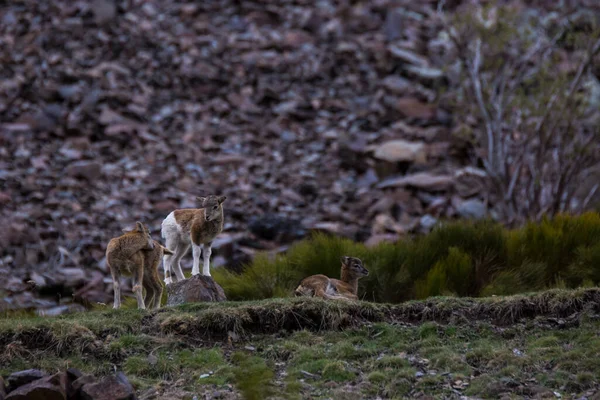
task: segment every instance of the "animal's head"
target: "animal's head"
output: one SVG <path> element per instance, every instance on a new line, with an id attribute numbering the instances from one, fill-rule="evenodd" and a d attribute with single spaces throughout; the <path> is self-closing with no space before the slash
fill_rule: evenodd
<path id="1" fill-rule="evenodd" d="M 360 277 L 367 276 L 369 272 L 363 265 L 362 261 L 360 259 L 353 257 L 343 256 L 341 259 L 342 267 L 347 269 L 352 275 Z"/>
<path id="2" fill-rule="evenodd" d="M 206 221 L 212 221 L 218 219 L 222 217 L 223 209 L 222 203 L 226 200 L 226 196 L 219 196 L 212 195 L 205 197 L 196 197 L 200 204 L 200 208 L 205 208 L 205 217 Z"/>
<path id="3" fill-rule="evenodd" d="M 146 250 L 150 250 L 154 249 L 154 242 L 151 236 L 148 228 L 141 222 L 137 220 L 136 226 L 133 230 L 129 230 L 123 229 L 123 232 L 127 234 L 138 235 L 146 242 L 144 248 Z"/>

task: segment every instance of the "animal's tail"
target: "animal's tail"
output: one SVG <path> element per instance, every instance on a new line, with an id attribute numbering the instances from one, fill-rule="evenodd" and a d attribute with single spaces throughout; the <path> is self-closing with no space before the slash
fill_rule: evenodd
<path id="1" fill-rule="evenodd" d="M 161 245 L 161 246 L 163 250 L 163 254 L 166 255 L 173 255 L 174 253 L 174 252 L 167 248 Z"/>

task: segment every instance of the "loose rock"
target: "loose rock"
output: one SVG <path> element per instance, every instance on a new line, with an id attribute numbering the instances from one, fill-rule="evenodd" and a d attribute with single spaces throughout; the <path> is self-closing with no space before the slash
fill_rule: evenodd
<path id="1" fill-rule="evenodd" d="M 11 392 L 6 396 L 6 400 L 66 400 L 66 393 L 62 388 L 52 383 L 45 379 L 39 379 L 19 387 Z"/>
<path id="2" fill-rule="evenodd" d="M 426 159 L 426 148 L 424 143 L 420 142 L 411 142 L 403 140 L 393 140 L 382 143 L 375 148 L 374 155 L 375 158 L 387 161 L 394 162 L 406 161 L 410 162 L 425 163 Z"/>
<path id="3" fill-rule="evenodd" d="M 452 176 L 446 175 L 433 175 L 429 173 L 424 172 L 400 177 L 386 179 L 378 184 L 377 187 L 381 189 L 388 188 L 409 186 L 432 191 L 444 191 L 449 189 L 453 184 L 454 180 Z"/>
<path id="4" fill-rule="evenodd" d="M 82 400 L 133 400 L 135 396 L 130 385 L 121 381 L 117 376 L 108 376 L 96 383 L 86 383 L 81 389 L 81 396 Z"/>
<path id="5" fill-rule="evenodd" d="M 6 382 L 8 387 L 8 391 L 10 392 L 21 386 L 25 385 L 31 382 L 42 378 L 48 375 L 44 372 L 37 369 L 30 369 L 16 372 L 9 375 Z"/>
<path id="6" fill-rule="evenodd" d="M 199 302 L 215 302 L 226 301 L 226 296 L 221 286 L 215 282 L 213 278 L 208 276 L 204 276 L 199 274 L 184 280 L 167 285 L 167 306 L 179 305 L 179 304 Z"/>
<path id="7" fill-rule="evenodd" d="M 487 209 L 484 203 L 477 199 L 471 199 L 463 202 L 458 206 L 456 211 L 462 218 L 471 219 L 484 219 L 487 213 Z"/>

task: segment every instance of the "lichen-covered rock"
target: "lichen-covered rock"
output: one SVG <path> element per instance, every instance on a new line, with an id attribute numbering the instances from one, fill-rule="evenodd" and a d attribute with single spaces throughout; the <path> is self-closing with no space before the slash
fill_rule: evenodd
<path id="1" fill-rule="evenodd" d="M 179 305 L 180 304 L 198 302 L 211 302 L 226 301 L 226 296 L 221 286 L 210 276 L 196 275 L 188 279 L 167 285 L 167 291 L 168 297 L 167 302 L 167 306 Z"/>

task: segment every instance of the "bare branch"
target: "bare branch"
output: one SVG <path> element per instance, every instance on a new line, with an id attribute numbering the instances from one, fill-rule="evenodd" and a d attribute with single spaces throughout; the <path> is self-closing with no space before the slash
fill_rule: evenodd
<path id="1" fill-rule="evenodd" d="M 584 58 L 579 65 L 576 75 L 571 83 L 570 87 L 567 93 L 565 100 L 565 104 L 570 104 L 573 97 L 576 91 L 579 87 L 580 83 L 584 73 L 588 68 L 591 64 L 595 55 L 600 49 L 600 38 L 590 47 L 590 49 Z M 559 112 L 558 116 L 556 117 L 555 122 L 549 132 L 547 136 L 551 136 L 554 132 L 559 122 L 563 119 L 564 115 L 567 110 L 567 107 L 562 107 Z"/>
<path id="2" fill-rule="evenodd" d="M 581 209 L 582 212 L 587 206 L 593 197 L 600 186 L 600 184 L 595 184 L 590 191 L 583 201 L 580 209 Z"/>
<path id="3" fill-rule="evenodd" d="M 515 171 L 513 173 L 505 196 L 505 200 L 508 200 L 512 198 L 517 181 L 521 173 L 522 165 L 523 167 L 523 162 L 519 161 L 516 165 Z"/>
<path id="4" fill-rule="evenodd" d="M 472 65 L 468 68 L 471 82 L 472 82 L 479 109 L 484 121 L 486 129 L 488 154 L 487 157 L 489 161 L 488 162 L 491 167 L 490 174 L 495 176 L 498 175 L 495 148 L 495 136 L 490 115 L 485 104 L 482 91 L 482 87 L 479 72 L 481 61 L 481 41 L 478 37 L 476 41 L 475 53 Z"/>
<path id="5" fill-rule="evenodd" d="M 446 1 L 442 0 L 438 2 L 437 14 L 456 49 L 458 58 L 465 74 L 464 90 L 468 90 L 471 97 L 463 111 L 479 116 L 482 127 L 477 132 L 478 145 L 487 151 L 487 155 L 477 152 L 477 161 L 482 163 L 487 173 L 486 182 L 490 191 L 483 194 L 503 215 L 505 221 L 520 221 L 528 217 L 539 218 L 546 212 L 554 213 L 572 208 L 571 203 L 585 207 L 600 189 L 600 184 L 594 186 L 583 200 L 580 191 L 574 190 L 584 177 L 586 168 L 598 163 L 600 147 L 590 139 L 594 135 L 587 135 L 587 121 L 579 118 L 579 105 L 576 94 L 580 89 L 586 72 L 590 66 L 594 55 L 600 51 L 600 37 L 591 41 L 574 74 L 566 84 L 561 79 L 551 80 L 551 90 L 543 88 L 538 99 L 528 94 L 524 99 L 521 89 L 531 77 L 535 83 L 540 83 L 541 74 L 546 74 L 550 57 L 558 51 L 557 43 L 564 34 L 566 26 L 563 22 L 558 33 L 551 38 L 546 37 L 541 27 L 531 46 L 527 45 L 518 34 L 504 42 L 523 52 L 507 51 L 502 54 L 501 67 L 491 71 L 484 62 L 490 51 L 497 56 L 497 48 L 490 48 L 484 40 L 491 34 L 498 33 L 490 30 L 483 34 L 469 25 L 450 26 L 442 12 Z M 579 151 L 583 147 L 592 146 L 591 151 Z M 516 33 L 524 26 L 519 24 Z"/>

